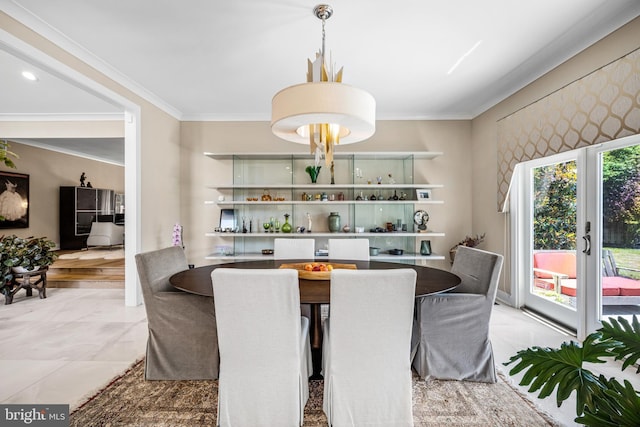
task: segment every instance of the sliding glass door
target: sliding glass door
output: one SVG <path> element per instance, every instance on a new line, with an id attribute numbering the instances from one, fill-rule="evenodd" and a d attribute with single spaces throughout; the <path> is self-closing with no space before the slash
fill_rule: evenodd
<path id="1" fill-rule="evenodd" d="M 523 198 L 521 207 L 522 223 L 522 256 L 526 261 L 523 267 L 523 302 L 526 307 L 555 321 L 571 329 L 577 329 L 578 320 L 577 301 L 578 275 L 576 250 L 577 246 L 578 206 L 578 159 L 575 152 L 529 162 L 524 166 L 521 190 Z"/>
<path id="2" fill-rule="evenodd" d="M 640 135 L 520 164 L 516 170 L 517 182 L 511 201 L 515 267 L 518 284 L 517 298 L 519 304 L 575 331 L 580 339 L 599 327 L 604 316 L 640 314 Z"/>
<path id="3" fill-rule="evenodd" d="M 590 247 L 590 254 L 585 265 L 587 296 L 585 303 L 584 329 L 591 331 L 600 327 L 602 319 L 609 317 L 640 315 L 640 134 L 586 149 L 587 179 L 586 205 L 587 215 L 586 227 L 591 229 L 584 236 Z"/>

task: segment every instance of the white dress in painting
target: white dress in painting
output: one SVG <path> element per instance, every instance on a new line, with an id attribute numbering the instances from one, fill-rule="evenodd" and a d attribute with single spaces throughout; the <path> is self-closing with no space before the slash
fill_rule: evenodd
<path id="1" fill-rule="evenodd" d="M 6 190 L 0 194 L 0 216 L 4 217 L 4 221 L 14 221 L 19 219 L 26 214 L 26 208 L 23 204 L 23 200 L 19 193 L 16 192 L 17 185 L 6 180 L 5 187 L 6 185 Z"/>

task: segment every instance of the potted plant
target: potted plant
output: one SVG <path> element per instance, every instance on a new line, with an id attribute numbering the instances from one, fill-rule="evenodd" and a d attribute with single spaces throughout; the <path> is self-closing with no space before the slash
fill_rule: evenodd
<path id="1" fill-rule="evenodd" d="M 55 243 L 45 237 L 33 237 L 21 238 L 14 235 L 9 236 L 4 236 L 0 238 L 0 250 L 2 253 L 2 272 L 5 282 L 11 278 L 11 270 L 18 272 L 33 271 L 43 267 L 51 265 L 58 256 L 52 249 L 55 247 Z"/>
<path id="2" fill-rule="evenodd" d="M 476 247 L 481 244 L 484 240 L 486 232 L 481 235 L 476 234 L 475 236 L 466 235 L 463 240 L 459 242 L 451 248 L 449 252 L 450 254 L 450 258 L 452 263 L 454 262 L 455 256 L 458 246 Z"/>
<path id="3" fill-rule="evenodd" d="M 625 380 L 623 385 L 614 378 L 609 379 L 602 375 L 597 376 L 585 367 L 585 363 L 607 363 L 603 358 L 622 360 L 621 370 L 637 363 L 640 358 L 640 323 L 635 315 L 631 323 L 622 316 L 602 322 L 602 327 L 588 336 L 581 345 L 573 341 L 563 343 L 559 349 L 533 347 L 520 351 L 503 364 L 508 365 L 520 360 L 510 371 L 511 375 L 527 370 L 519 385 L 530 385 L 528 392 L 540 391 L 538 398 L 549 397 L 556 388 L 556 399 L 558 408 L 575 390 L 576 394 L 576 422 L 588 426 L 640 426 L 640 391 L 635 390 L 630 382 Z"/>

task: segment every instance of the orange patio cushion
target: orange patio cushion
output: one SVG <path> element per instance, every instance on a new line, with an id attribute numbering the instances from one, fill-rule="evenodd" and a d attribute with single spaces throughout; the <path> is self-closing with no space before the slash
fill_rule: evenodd
<path id="1" fill-rule="evenodd" d="M 603 289 L 605 285 L 619 288 L 619 296 L 640 296 L 640 280 L 636 280 L 624 277 L 616 276 L 608 276 L 602 278 L 603 284 Z"/>
<path id="2" fill-rule="evenodd" d="M 603 278 L 602 289 L 602 296 L 617 296 L 621 295 L 621 290 L 618 284 L 612 283 L 607 283 L 604 279 L 608 279 L 606 278 L 607 277 Z M 577 292 L 576 291 L 576 279 L 566 279 L 562 281 L 561 289 L 561 293 L 566 295 L 575 297 Z"/>
<path id="3" fill-rule="evenodd" d="M 534 267 L 537 268 L 564 274 L 572 279 L 576 279 L 576 257 L 574 252 L 550 251 L 548 252 L 540 252 L 534 253 Z M 535 276 L 539 278 L 553 278 L 550 274 L 535 271 Z"/>

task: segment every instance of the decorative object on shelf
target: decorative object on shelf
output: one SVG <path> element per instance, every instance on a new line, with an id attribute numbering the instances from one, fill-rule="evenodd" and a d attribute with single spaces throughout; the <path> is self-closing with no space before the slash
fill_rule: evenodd
<path id="1" fill-rule="evenodd" d="M 272 201 L 272 197 L 270 194 L 269 190 L 265 189 L 263 192 L 263 194 L 261 197 L 261 201 Z"/>
<path id="2" fill-rule="evenodd" d="M 426 201 L 431 199 L 431 190 L 429 189 L 416 189 L 416 199 L 419 201 Z"/>
<path id="3" fill-rule="evenodd" d="M 321 166 L 312 166 L 310 165 L 305 168 L 305 171 L 309 174 L 312 183 L 316 183 L 317 181 L 318 176 L 321 169 Z"/>
<path id="4" fill-rule="evenodd" d="M 370 256 L 378 256 L 379 254 L 379 248 L 377 247 L 369 247 L 369 252 Z"/>
<path id="5" fill-rule="evenodd" d="M 396 249 L 391 249 L 387 252 L 392 255 L 403 255 L 404 251 L 403 249 L 399 249 L 395 248 Z"/>
<path id="6" fill-rule="evenodd" d="M 349 233 L 351 231 L 351 227 L 347 224 L 348 225 L 343 226 L 342 231 L 345 233 Z"/>
<path id="7" fill-rule="evenodd" d="M 246 225 L 246 217 L 243 216 L 242 219 L 242 233 L 245 233 L 245 235 L 248 231 Z"/>
<path id="8" fill-rule="evenodd" d="M 426 211 L 422 210 L 417 210 L 414 214 L 414 223 L 418 228 L 418 232 L 422 232 L 427 230 L 427 224 L 429 220 L 429 215 Z"/>
<path id="9" fill-rule="evenodd" d="M 388 179 L 388 184 L 393 185 L 396 183 L 395 179 L 393 178 L 391 173 L 389 173 L 388 175 L 389 181 Z"/>
<path id="10" fill-rule="evenodd" d="M 28 271 L 33 271 L 51 265 L 57 258 L 56 252 L 52 250 L 55 246 L 55 243 L 45 237 L 33 237 L 21 238 L 14 235 L 9 236 L 5 236 L 0 239 L 0 287 L 10 282 L 13 278 L 13 267 L 21 267 Z"/>
<path id="11" fill-rule="evenodd" d="M 178 246 L 183 248 L 184 250 L 183 241 L 183 227 L 178 223 L 176 223 L 173 228 L 172 237 L 172 246 Z"/>
<path id="12" fill-rule="evenodd" d="M 261 251 L 263 255 L 273 255 L 274 251 L 273 249 L 262 249 Z"/>
<path id="13" fill-rule="evenodd" d="M 331 179 L 330 180 L 330 184 L 335 184 L 334 167 L 334 162 L 332 159 L 330 167 L 330 175 Z"/>
<path id="14" fill-rule="evenodd" d="M 343 192 L 339 192 L 337 197 L 338 201 L 344 201 L 345 199 L 344 193 Z"/>
<path id="15" fill-rule="evenodd" d="M 431 254 L 431 244 L 430 240 L 423 240 L 421 241 L 420 254 L 426 256 L 432 255 Z"/>
<path id="16" fill-rule="evenodd" d="M 322 192 L 321 195 L 321 201 L 328 201 L 328 197 L 326 193 L 324 192 Z"/>
<path id="17" fill-rule="evenodd" d="M 291 216 L 287 213 L 284 214 L 285 220 L 285 221 L 281 228 L 281 231 L 284 233 L 291 233 L 292 229 L 291 225 L 289 223 L 289 216 Z"/>
<path id="18" fill-rule="evenodd" d="M 306 213 L 308 223 L 307 232 L 311 233 L 312 231 L 312 219 L 310 213 Z"/>
<path id="19" fill-rule="evenodd" d="M 85 187 L 85 183 L 86 177 L 85 172 L 82 172 L 81 176 L 80 177 L 80 187 Z"/>
<path id="20" fill-rule="evenodd" d="M 342 68 L 336 73 L 332 72 L 335 68 L 325 63 L 325 22 L 334 13 L 330 5 L 321 4 L 314 7 L 314 13 L 317 18 L 322 20 L 322 47 L 314 62 L 308 61 L 307 83 L 287 87 L 276 94 L 272 100 L 272 117 L 271 122 L 272 132 L 278 137 L 293 142 L 310 145 L 310 153 L 314 153 L 319 146 L 323 149 L 327 167 L 333 162 L 334 145 L 355 143 L 369 138 L 375 133 L 375 98 L 365 91 L 342 83 Z"/>
<path id="21" fill-rule="evenodd" d="M 377 183 L 378 185 L 382 184 L 382 176 L 378 176 L 377 178 L 376 176 Z"/>
<path id="22" fill-rule="evenodd" d="M 88 182 L 87 183 L 86 187 L 89 188 L 93 188 L 91 183 L 90 181 Z"/>
<path id="23" fill-rule="evenodd" d="M 340 224 L 341 220 L 340 216 L 338 212 L 331 212 L 328 218 L 328 227 L 330 232 L 339 232 L 340 230 Z"/>
<path id="24" fill-rule="evenodd" d="M 482 235 L 477 234 L 474 236 L 467 235 L 463 240 L 459 242 L 451 248 L 449 252 L 450 253 L 450 257 L 452 264 L 454 261 L 458 246 L 476 247 L 480 245 L 484 241 L 486 233 L 480 234 Z"/>
<path id="25" fill-rule="evenodd" d="M 265 222 L 263 223 L 263 227 L 265 231 L 265 232 L 269 232 L 271 225 L 271 223 L 269 222 Z"/>

